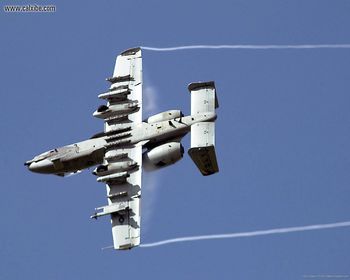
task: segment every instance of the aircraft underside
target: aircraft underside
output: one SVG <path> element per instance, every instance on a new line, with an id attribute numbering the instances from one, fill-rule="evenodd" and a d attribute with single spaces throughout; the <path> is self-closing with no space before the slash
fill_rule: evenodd
<path id="1" fill-rule="evenodd" d="M 189 151 L 189 155 L 204 176 L 213 174 L 219 171 L 215 151 L 215 130 L 216 110 L 218 104 L 214 82 L 205 82 L 193 83 L 188 86 L 191 96 L 191 115 L 185 117 L 180 110 L 171 110 L 154 115 L 142 122 L 142 60 L 140 48 L 134 48 L 121 53 L 117 58 L 113 76 L 107 80 L 110 84 L 109 89 L 97 96 L 108 103 L 100 106 L 92 115 L 104 121 L 104 132 L 95 135 L 87 140 L 52 150 L 39 155 L 24 164 L 33 172 L 63 176 L 97 165 L 92 173 L 97 177 L 96 181 L 106 184 L 108 204 L 97 208 L 95 213 L 90 217 L 96 219 L 107 214 L 111 219 L 114 249 L 130 249 L 140 244 L 141 230 L 141 216 L 140 212 L 141 194 L 141 182 L 142 170 L 153 171 L 174 164 L 183 158 L 184 148 L 181 143 L 182 138 L 191 131 L 191 147 Z"/>

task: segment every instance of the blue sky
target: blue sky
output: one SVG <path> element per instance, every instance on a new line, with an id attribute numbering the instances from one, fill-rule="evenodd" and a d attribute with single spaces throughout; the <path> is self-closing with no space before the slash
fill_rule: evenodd
<path id="1" fill-rule="evenodd" d="M 2 60 L 0 65 L 2 106 L 0 127 L 2 132 L 1 152 L 2 188 L 0 199 L 1 222 L 0 239 L 0 279 L 95 279 L 131 277 L 137 279 L 159 278 L 176 279 L 303 279 L 303 275 L 338 274 L 350 275 L 350 228 L 344 228 L 241 239 L 214 240 L 170 245 L 154 248 L 140 248 L 125 252 L 99 249 L 111 244 L 111 232 L 108 218 L 90 222 L 89 217 L 95 207 L 106 204 L 105 189 L 89 171 L 69 178 L 37 175 L 27 171 L 22 162 L 47 149 L 81 140 L 103 129 L 102 122 L 92 117 L 92 113 L 101 102 L 96 97 L 108 87 L 105 78 L 111 76 L 116 55 L 127 48 L 141 45 L 162 47 L 199 44 L 333 44 L 350 43 L 350 2 L 341 0 L 275 1 L 134 1 L 88 1 L 77 3 L 70 1 L 41 1 L 37 4 L 55 4 L 58 12 L 50 14 L 6 14 L 0 11 L 1 47 Z M 157 103 L 154 112 L 178 108 L 190 113 L 190 97 L 187 91 L 187 83 L 200 80 L 215 80 L 220 104 L 217 123 L 217 152 L 221 173 L 210 177 L 202 177 L 188 156 L 180 162 L 149 177 L 143 187 L 144 218 L 142 242 L 149 242 L 181 236 L 236 232 L 343 221 L 349 220 L 350 96 L 350 49 L 333 49 L 329 50 L 195 50 L 170 53 L 143 52 L 144 86 L 153 88 Z M 25 1 L 5 1 L 1 4 L 30 4 Z M 184 146 L 189 149 L 189 137 L 185 137 Z"/>

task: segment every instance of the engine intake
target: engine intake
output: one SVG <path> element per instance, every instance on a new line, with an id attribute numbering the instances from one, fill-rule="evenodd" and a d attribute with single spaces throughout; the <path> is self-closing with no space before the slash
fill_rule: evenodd
<path id="1" fill-rule="evenodd" d="M 166 166 L 171 165 L 182 159 L 184 153 L 184 149 L 181 143 L 177 142 L 171 142 L 164 144 L 154 148 L 151 150 L 143 153 L 143 165 L 146 171 L 150 171 L 161 168 Z"/>

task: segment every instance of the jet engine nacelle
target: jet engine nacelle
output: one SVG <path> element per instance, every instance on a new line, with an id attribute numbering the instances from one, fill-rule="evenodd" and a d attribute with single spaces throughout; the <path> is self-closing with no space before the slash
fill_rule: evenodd
<path id="1" fill-rule="evenodd" d="M 161 168 L 175 163 L 182 158 L 184 153 L 184 149 L 180 142 L 170 142 L 165 144 L 158 146 L 147 152 L 143 153 L 143 167 L 149 171 Z"/>
<path id="2" fill-rule="evenodd" d="M 167 110 L 169 111 L 162 112 L 152 116 L 147 119 L 147 123 L 153 123 L 170 120 L 175 118 L 179 118 L 184 116 L 181 110 Z"/>

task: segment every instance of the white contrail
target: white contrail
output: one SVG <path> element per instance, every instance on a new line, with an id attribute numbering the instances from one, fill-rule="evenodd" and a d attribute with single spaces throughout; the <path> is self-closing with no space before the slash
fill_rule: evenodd
<path id="1" fill-rule="evenodd" d="M 236 49 L 259 50 L 282 49 L 346 49 L 350 48 L 350 44 L 304 44 L 300 45 L 188 45 L 184 46 L 166 47 L 163 48 L 155 47 L 142 46 L 141 48 L 145 50 L 155 51 L 162 52 L 166 52 L 182 50 L 201 49 Z"/>
<path id="2" fill-rule="evenodd" d="M 143 232 L 147 234 L 148 231 L 151 227 L 151 219 L 153 215 L 158 192 L 158 189 L 161 184 L 162 179 L 159 174 L 155 174 L 151 172 L 145 172 L 142 181 L 143 186 L 142 192 L 143 192 L 142 196 L 146 198 L 143 202 L 142 207 L 142 222 Z M 158 99 L 158 92 L 157 88 L 153 85 L 152 80 L 146 75 L 144 75 L 143 100 L 143 108 L 144 118 L 152 115 L 156 113 L 159 108 Z"/>
<path id="3" fill-rule="evenodd" d="M 148 78 L 145 78 L 145 83 L 143 90 L 144 97 L 143 108 L 145 115 L 147 115 L 147 116 L 153 113 L 158 107 L 157 97 L 157 93 L 156 89 L 152 84 Z"/>
<path id="4" fill-rule="evenodd" d="M 219 234 L 207 235 L 184 237 L 164 240 L 156 242 L 150 243 L 141 244 L 140 247 L 153 247 L 160 246 L 172 243 L 195 241 L 214 239 L 238 238 L 243 237 L 251 237 L 263 235 L 267 235 L 287 233 L 296 232 L 325 229 L 342 227 L 346 227 L 350 226 L 350 221 L 343 221 L 345 222 L 330 223 L 326 224 L 322 224 L 303 226 L 283 228 L 279 228 L 266 230 L 253 231 L 247 232 L 243 232 L 224 234 Z"/>

